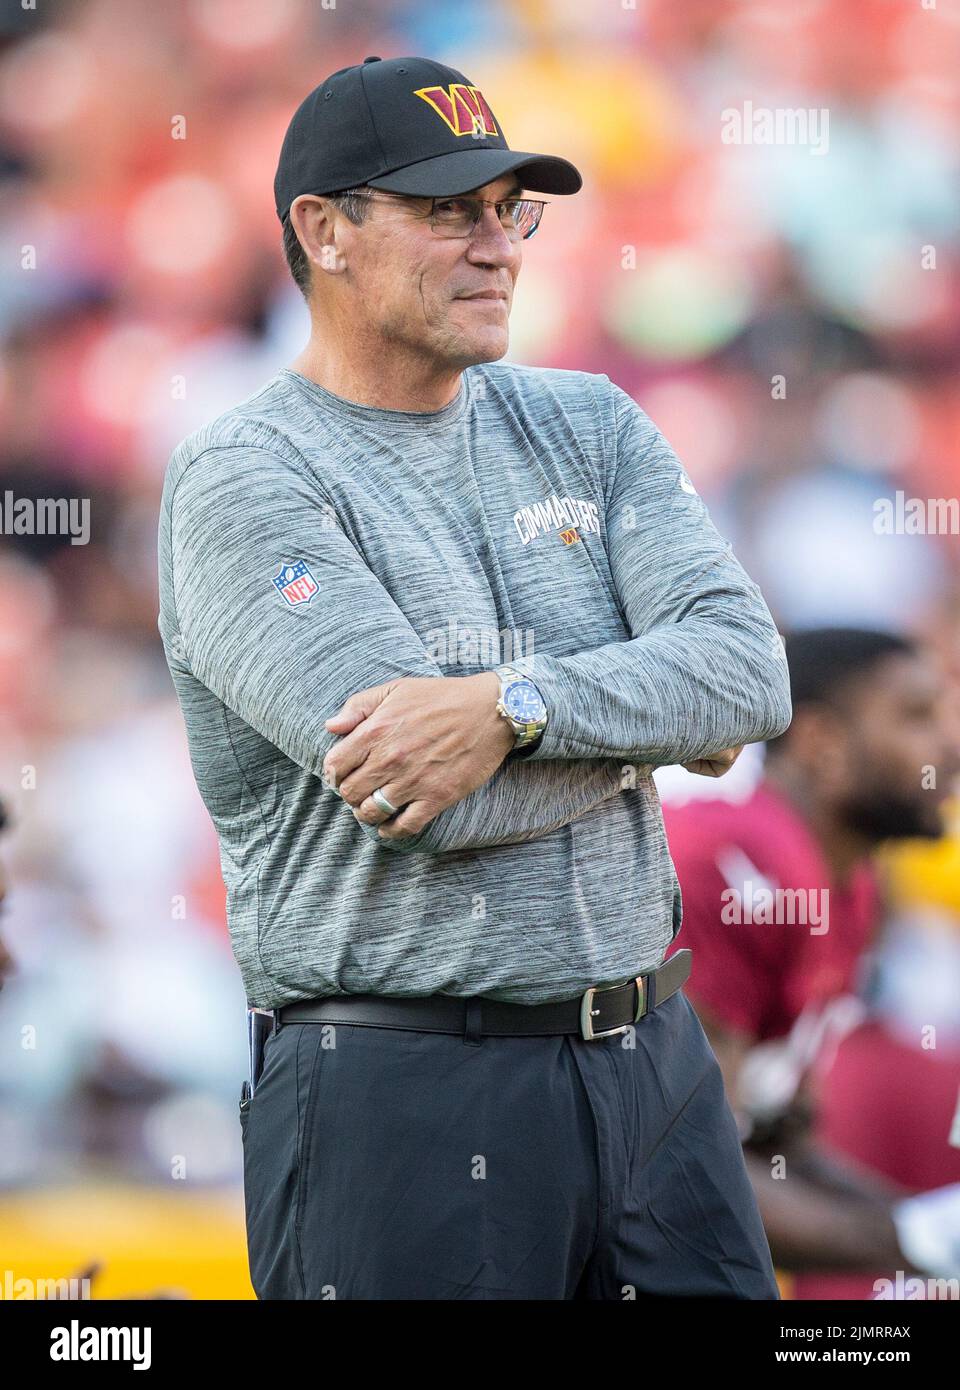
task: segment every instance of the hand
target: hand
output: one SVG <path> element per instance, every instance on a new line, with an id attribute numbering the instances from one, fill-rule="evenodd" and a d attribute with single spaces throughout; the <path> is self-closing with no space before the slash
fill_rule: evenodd
<path id="1" fill-rule="evenodd" d="M 680 765 L 685 769 L 694 774 L 712 777 L 719 777 L 723 775 L 733 766 L 743 749 L 742 745 L 737 747 L 726 749 L 707 758 L 696 759 Z"/>
<path id="2" fill-rule="evenodd" d="M 324 759 L 323 776 L 352 808 L 358 821 L 382 826 L 379 833 L 384 839 L 415 835 L 443 810 L 459 802 L 492 776 L 514 745 L 514 730 L 495 710 L 501 684 L 494 670 L 470 677 L 404 678 L 354 693 L 326 724 L 329 731 L 343 736 Z M 377 788 L 399 811 L 389 819 L 373 802 L 371 792 Z"/>

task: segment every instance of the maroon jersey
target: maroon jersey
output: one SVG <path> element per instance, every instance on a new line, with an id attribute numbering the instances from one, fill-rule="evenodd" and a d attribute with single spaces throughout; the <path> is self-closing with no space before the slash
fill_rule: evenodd
<path id="1" fill-rule="evenodd" d="M 858 964 L 873 935 L 880 911 L 878 884 L 869 860 L 857 865 L 844 884 L 834 883 L 821 849 L 799 811 L 767 782 L 761 782 L 746 803 L 701 799 L 663 810 L 669 845 L 683 896 L 683 924 L 668 953 L 680 948 L 692 949 L 692 972 L 685 989 L 692 1003 L 709 1011 L 726 1026 L 760 1043 L 787 1036 L 802 1013 L 808 1015 L 855 987 Z"/>

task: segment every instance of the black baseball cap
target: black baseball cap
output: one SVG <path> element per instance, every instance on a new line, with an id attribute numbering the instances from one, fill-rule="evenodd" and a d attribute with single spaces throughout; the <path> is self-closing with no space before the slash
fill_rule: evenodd
<path id="1" fill-rule="evenodd" d="M 274 185 L 277 214 L 281 221 L 298 195 L 332 193 L 360 184 L 417 196 L 453 196 L 481 186 L 517 169 L 522 175 L 524 189 L 555 194 L 576 194 L 583 182 L 577 169 L 562 157 L 510 150 L 501 128 L 482 92 L 459 71 L 434 61 L 417 57 L 385 59 L 370 55 L 360 64 L 336 70 L 304 99 L 291 120 L 282 145 Z"/>

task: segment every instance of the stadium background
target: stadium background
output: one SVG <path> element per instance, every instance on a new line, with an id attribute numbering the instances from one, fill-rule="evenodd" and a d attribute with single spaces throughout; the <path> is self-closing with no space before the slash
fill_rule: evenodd
<path id="1" fill-rule="evenodd" d="M 396 0 L 323 6 L 303 0 L 91 0 L 3 10 L 0 37 L 0 495 L 90 497 L 92 540 L 0 535 L 0 790 L 14 821 L 0 845 L 11 886 L 1 930 L 18 967 L 0 997 L 0 1264 L 27 1278 L 73 1273 L 99 1259 L 96 1296 L 173 1289 L 194 1297 L 250 1297 L 243 1237 L 237 1097 L 246 1066 L 243 993 L 227 944 L 216 839 L 191 777 L 183 729 L 156 631 L 156 520 L 163 470 L 173 446 L 200 423 L 244 397 L 298 353 L 308 334 L 306 311 L 286 268 L 271 194 L 276 155 L 292 109 L 326 73 L 370 55 L 435 55 L 481 84 L 514 147 L 565 154 L 586 176 L 580 196 L 554 200 L 526 254 L 513 315 L 510 360 L 606 373 L 636 397 L 673 444 L 783 628 L 823 623 L 883 624 L 928 637 L 960 686 L 960 571 L 957 536 L 877 536 L 871 518 L 877 497 L 956 497 L 960 475 L 960 205 L 960 11 L 955 3 L 793 0 L 789 5 L 710 0 L 505 0 L 501 3 Z M 934 956 L 955 970 L 960 918 L 960 840 L 884 855 L 895 909 L 911 922 L 918 970 Z M 829 149 L 722 143 L 721 111 L 753 106 L 829 109 Z M 953 992 L 941 1045 L 960 1049 L 960 988 Z M 747 754 L 728 779 L 733 796 L 757 770 Z M 695 779 L 664 775 L 663 795 L 687 795 Z M 187 1156 L 186 1177 L 171 1177 L 171 1154 Z M 36 1048 L 21 1047 L 24 1020 L 36 1028 Z M 772 398 L 773 374 L 785 376 L 786 399 Z"/>

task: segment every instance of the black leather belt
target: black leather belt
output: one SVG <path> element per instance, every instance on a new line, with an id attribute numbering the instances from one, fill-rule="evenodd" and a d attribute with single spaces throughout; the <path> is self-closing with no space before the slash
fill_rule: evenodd
<path id="1" fill-rule="evenodd" d="M 578 1034 L 587 1041 L 622 1033 L 680 989 L 690 975 L 691 950 L 680 949 L 655 970 L 618 985 L 588 988 L 579 998 L 536 1005 L 506 1003 L 482 997 L 458 997 L 439 994 L 425 997 L 343 994 L 295 1002 L 275 1009 L 275 1027 L 296 1023 L 343 1024 L 460 1034 L 469 1039 L 485 1035 L 512 1036 L 537 1036 L 557 1034 Z"/>

